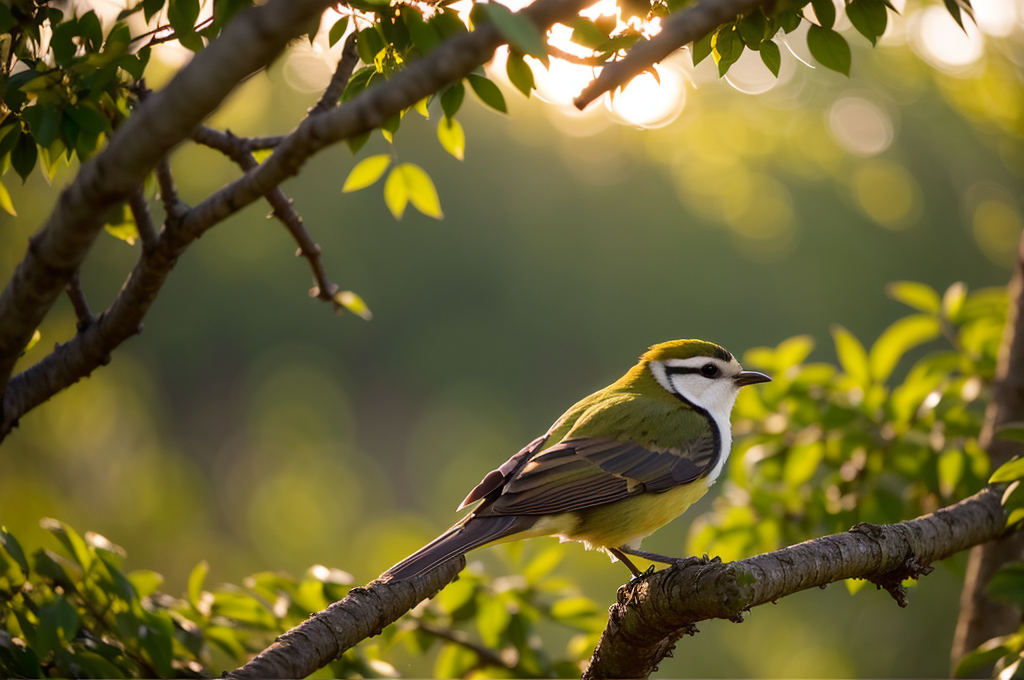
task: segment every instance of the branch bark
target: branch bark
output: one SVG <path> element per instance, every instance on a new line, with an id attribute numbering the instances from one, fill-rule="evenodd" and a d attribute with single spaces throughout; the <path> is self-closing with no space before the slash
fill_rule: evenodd
<path id="1" fill-rule="evenodd" d="M 405 581 L 385 583 L 374 581 L 364 588 L 354 588 L 342 599 L 279 637 L 277 641 L 246 664 L 225 676 L 230 679 L 255 678 L 303 678 L 331 662 L 363 639 L 377 635 L 387 626 L 425 599 L 432 598 L 465 567 L 465 558 L 460 556 L 419 577 Z"/>
<path id="2" fill-rule="evenodd" d="M 997 541 L 974 548 L 971 552 L 960 602 L 961 608 L 951 650 L 951 663 L 954 670 L 961 658 L 991 638 L 1015 632 L 1021 624 L 1021 611 L 1013 605 L 990 598 L 986 591 L 990 578 L 1006 563 L 1024 559 L 1024 534 L 1017 533 Z M 1018 455 L 1024 455 L 1024 445 L 993 436 L 999 427 L 1009 422 L 1024 421 L 1024 235 L 1022 235 L 1014 271 L 1009 286 L 1010 303 L 993 388 L 993 397 L 986 412 L 986 419 L 979 440 L 980 445 L 988 452 L 994 469 Z"/>
<path id="3" fill-rule="evenodd" d="M 0 297 L 0 390 L 4 389 L 19 355 L 73 274 L 85 258 L 102 227 L 107 209 L 128 198 L 139 182 L 174 146 L 187 137 L 198 123 L 221 104 L 225 97 L 248 75 L 267 65 L 312 18 L 331 4 L 328 0 L 278 0 L 245 12 L 226 28 L 223 35 L 186 66 L 165 89 L 151 96 L 117 131 L 106 148 L 82 167 L 75 179 L 61 194 L 56 207 L 41 230 L 30 239 L 28 251 Z M 5 391 L 2 436 L 20 414 L 10 408 Z"/>
<path id="4" fill-rule="evenodd" d="M 683 46 L 700 39 L 719 26 L 753 10 L 768 0 L 703 0 L 692 8 L 673 15 L 663 21 L 661 32 L 650 40 L 636 42 L 622 60 L 610 63 L 602 69 L 599 75 L 573 100 L 576 107 L 582 110 L 601 95 L 627 83 L 631 79 L 641 74 L 654 64 L 661 61 Z"/>
<path id="5" fill-rule="evenodd" d="M 819 538 L 769 553 L 730 563 L 714 563 L 665 569 L 630 587 L 621 588 L 619 602 L 610 608 L 609 621 L 582 680 L 610 678 L 647 678 L 683 635 L 696 633 L 695 622 L 716 618 L 740 621 L 745 610 L 797 592 L 849 578 L 865 578 L 897 595 L 900 581 L 926 572 L 928 564 L 998 537 L 1005 530 L 1005 517 L 1001 503 L 1002 486 L 992 486 L 955 505 L 911 521 L 882 526 L 859 525 L 845 533 Z"/>

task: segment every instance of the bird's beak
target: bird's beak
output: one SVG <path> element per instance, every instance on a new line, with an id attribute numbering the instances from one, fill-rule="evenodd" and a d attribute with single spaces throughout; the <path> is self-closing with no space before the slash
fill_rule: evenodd
<path id="1" fill-rule="evenodd" d="M 773 379 L 765 373 L 754 371 L 742 371 L 733 377 L 734 383 L 739 387 L 766 382 L 769 382 Z"/>

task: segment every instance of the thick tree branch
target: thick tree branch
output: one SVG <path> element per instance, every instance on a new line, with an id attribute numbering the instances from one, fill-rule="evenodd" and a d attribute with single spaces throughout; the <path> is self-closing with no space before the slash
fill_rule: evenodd
<path id="1" fill-rule="evenodd" d="M 696 6 L 673 15 L 663 21 L 661 32 L 650 40 L 636 42 L 622 60 L 608 64 L 601 71 L 597 78 L 586 87 L 573 102 L 580 111 L 603 94 L 625 84 L 648 69 L 652 65 L 666 58 L 678 49 L 704 36 L 719 26 L 749 12 L 768 0 L 701 0 Z"/>
<path id="2" fill-rule="evenodd" d="M 1024 534 L 1017 533 L 997 541 L 974 548 L 971 553 L 961 596 L 961 609 L 951 651 L 951 661 L 954 669 L 961 658 L 991 638 L 1015 632 L 1021 624 L 1021 611 L 1008 603 L 990 598 L 987 593 L 987 586 L 992 576 L 1006 563 L 1024 559 Z M 994 436 L 999 427 L 1010 422 L 1024 421 L 1024 234 L 1018 248 L 1016 266 L 1009 285 L 1010 304 L 1000 350 L 993 389 L 993 398 L 988 407 L 979 443 L 988 452 L 994 469 L 1018 455 L 1024 455 L 1024 445 Z"/>
<path id="3" fill-rule="evenodd" d="M 225 678 L 303 678 L 329 663 L 363 639 L 379 634 L 387 626 L 425 599 L 432 598 L 465 567 L 465 558 L 459 557 L 424 575 L 405 581 L 385 583 L 374 581 L 364 588 L 354 588 L 341 600 L 279 637 L 277 641 L 243 666 L 228 674 Z"/>
<path id="4" fill-rule="evenodd" d="M 794 593 L 849 578 L 865 578 L 893 592 L 902 579 L 924 573 L 928 564 L 998 537 L 1005 531 L 1005 517 L 1001 503 L 1001 486 L 990 487 L 958 504 L 911 521 L 885 526 L 859 525 L 846 533 L 823 537 L 740 561 L 668 568 L 620 591 L 620 601 L 611 607 L 608 623 L 583 680 L 606 678 L 647 678 L 683 635 L 695 633 L 694 623 L 709 619 L 741 620 L 744 611 Z"/>
<path id="5" fill-rule="evenodd" d="M 141 330 L 141 322 L 172 268 L 186 247 L 204 232 L 262 196 L 270 194 L 281 182 L 297 173 L 307 158 L 328 145 L 371 131 L 389 118 L 485 63 L 504 40 L 492 24 L 484 24 L 476 30 L 445 41 L 423 59 L 413 63 L 380 86 L 367 90 L 341 107 L 306 117 L 294 132 L 279 140 L 257 140 L 276 149 L 270 158 L 179 217 L 170 214 L 156 249 L 139 260 L 111 307 L 87 330 L 57 348 L 40 362 L 11 380 L 4 394 L 1 440 L 22 415 L 108 361 L 111 350 Z M 180 133 L 182 116 L 190 122 L 186 135 L 190 135 L 198 124 L 194 110 L 178 111 L 170 121 L 155 112 L 173 88 L 179 98 L 189 99 L 188 88 L 175 86 L 191 68 L 228 38 L 226 30 L 163 90 L 150 96 L 140 108 L 147 122 L 133 124 L 139 114 L 134 115 L 121 127 L 102 157 L 122 139 L 114 156 L 137 168 L 149 162 L 147 170 L 136 170 L 131 187 L 118 186 L 117 193 L 97 176 L 98 171 L 87 164 L 71 186 L 62 195 L 61 202 L 43 233 L 52 248 L 60 248 L 77 267 L 102 224 L 101 218 L 80 218 L 71 205 L 85 211 L 107 205 L 108 195 L 120 200 L 136 187 L 139 178 L 163 158 L 169 145 L 153 142 L 146 126 L 160 124 Z M 7 327 L 5 319 L 17 316 L 11 305 L 41 319 L 49 305 L 37 298 L 63 273 L 53 267 L 40 269 L 40 260 L 31 249 L 0 301 L 0 376 L 6 347 L 23 346 L 15 330 L 25 319 Z M 522 12 L 543 29 L 558 21 L 567 21 L 593 0 L 538 0 Z M 161 154 L 147 153 L 138 158 L 128 153 L 131 144 L 157 147 Z M 94 183 L 105 191 L 86 200 L 80 183 L 91 188 Z M 279 0 L 260 9 L 267 10 L 285 1 Z M 27 290 L 22 278 L 33 277 Z M 81 230 L 94 228 L 86 239 Z M 160 133 L 158 141 L 173 135 Z M 186 78 L 189 87 L 197 85 Z"/>
<path id="6" fill-rule="evenodd" d="M 118 201 L 126 200 L 141 180 L 175 145 L 188 136 L 198 123 L 217 107 L 243 78 L 269 63 L 312 18 L 331 4 L 328 0 L 278 0 L 242 13 L 225 28 L 223 35 L 183 68 L 165 89 L 153 95 L 116 131 L 106 149 L 84 164 L 73 182 L 61 192 L 57 205 L 40 231 L 30 239 L 28 251 L 0 297 L 0 389 L 7 387 L 9 376 L 21 352 L 75 270 L 79 268 L 102 227 L 106 212 Z M 5 393 L 1 437 L 19 415 L 8 407 L 9 395 Z"/>

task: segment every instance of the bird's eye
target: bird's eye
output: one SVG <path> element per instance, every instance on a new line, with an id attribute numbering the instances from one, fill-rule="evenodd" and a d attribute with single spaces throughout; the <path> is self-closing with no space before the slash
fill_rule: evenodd
<path id="1" fill-rule="evenodd" d="M 700 372 L 703 376 L 709 378 L 713 378 L 717 376 L 719 372 L 718 366 L 712 363 L 708 363 L 701 367 Z"/>

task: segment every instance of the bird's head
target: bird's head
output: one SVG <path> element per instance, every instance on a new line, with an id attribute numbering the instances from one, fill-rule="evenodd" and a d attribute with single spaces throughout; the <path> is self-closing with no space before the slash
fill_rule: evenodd
<path id="1" fill-rule="evenodd" d="M 677 340 L 654 345 L 641 356 L 639 367 L 650 372 L 659 385 L 670 393 L 716 415 L 721 414 L 727 418 L 741 387 L 772 380 L 768 375 L 755 371 L 745 371 L 731 353 L 716 344 L 699 340 Z"/>

